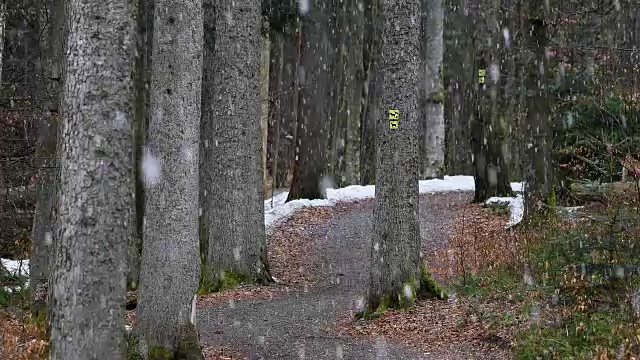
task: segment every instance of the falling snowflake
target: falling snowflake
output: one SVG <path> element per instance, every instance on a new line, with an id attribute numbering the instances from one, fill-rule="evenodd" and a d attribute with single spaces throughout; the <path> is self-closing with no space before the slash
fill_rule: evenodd
<path id="1" fill-rule="evenodd" d="M 309 0 L 298 0 L 298 5 L 300 13 L 300 14 L 305 15 L 309 12 L 310 8 L 310 4 Z"/>
<path id="2" fill-rule="evenodd" d="M 186 145 L 182 147 L 181 151 L 181 155 L 182 159 L 188 162 L 189 162 L 193 161 L 194 157 L 194 152 L 190 145 Z"/>
<path id="3" fill-rule="evenodd" d="M 50 232 L 45 232 L 45 236 L 44 238 L 45 244 L 46 246 L 50 246 L 52 242 L 52 233 Z"/>
<path id="4" fill-rule="evenodd" d="M 409 299 L 413 298 L 413 291 L 412 287 L 408 284 L 405 284 L 403 290 L 404 290 L 404 294 L 405 298 Z"/>
<path id="5" fill-rule="evenodd" d="M 159 183 L 161 175 L 161 164 L 160 160 L 156 157 L 152 155 L 149 149 L 145 148 L 143 153 L 142 166 L 142 172 L 144 181 L 146 186 L 153 186 Z"/>
<path id="6" fill-rule="evenodd" d="M 125 113 L 121 111 L 117 110 L 112 113 L 112 120 L 114 128 L 119 129 L 124 129 L 127 123 L 127 117 Z"/>
<path id="7" fill-rule="evenodd" d="M 505 28 L 502 29 L 502 31 L 504 39 L 505 48 L 510 48 L 511 42 L 509 29 L 505 27 Z"/>

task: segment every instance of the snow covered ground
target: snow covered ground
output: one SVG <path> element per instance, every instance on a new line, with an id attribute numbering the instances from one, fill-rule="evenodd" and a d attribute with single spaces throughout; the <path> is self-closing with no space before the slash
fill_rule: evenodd
<path id="1" fill-rule="evenodd" d="M 330 188 L 326 190 L 327 200 L 309 200 L 305 199 L 295 200 L 285 204 L 289 192 L 285 192 L 264 201 L 265 215 L 265 224 L 268 232 L 275 225 L 287 219 L 298 209 L 308 206 L 331 206 L 337 203 L 372 198 L 376 195 L 374 185 L 364 186 L 355 185 L 343 188 L 335 189 Z M 419 181 L 419 193 L 431 193 L 453 191 L 474 191 L 474 181 L 472 176 L 445 176 L 444 179 L 423 180 Z M 511 198 L 491 198 L 486 202 L 508 202 L 510 209 L 510 220 L 507 226 L 512 226 L 521 221 L 523 214 L 523 202 L 522 195 Z M 28 260 L 18 261 L 1 259 L 3 265 L 13 274 L 28 276 Z M 522 183 L 511 183 L 512 189 L 516 192 L 522 192 Z"/>
<path id="2" fill-rule="evenodd" d="M 375 185 L 364 186 L 355 185 L 337 189 L 326 189 L 327 200 L 309 200 L 305 199 L 295 200 L 285 204 L 289 192 L 284 192 L 272 198 L 265 200 L 265 224 L 268 231 L 276 224 L 285 220 L 291 216 L 298 209 L 307 206 L 330 206 L 336 203 L 371 198 L 375 197 Z M 474 191 L 474 181 L 473 176 L 445 176 L 444 179 L 423 180 L 419 181 L 419 193 L 429 193 L 453 191 Z M 493 199 L 501 199 L 502 202 L 510 202 L 511 218 L 509 223 L 509 227 L 521 221 L 523 213 L 523 200 L 521 195 L 513 198 L 492 198 L 487 201 L 492 202 L 499 201 Z M 522 192 L 522 183 L 511 183 L 513 191 L 518 192 Z"/>

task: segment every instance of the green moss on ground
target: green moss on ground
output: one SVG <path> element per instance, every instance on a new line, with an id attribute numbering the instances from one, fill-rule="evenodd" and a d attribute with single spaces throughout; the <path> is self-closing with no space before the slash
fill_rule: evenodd
<path id="1" fill-rule="evenodd" d="M 148 355 L 148 360 L 175 360 L 174 355 L 172 350 L 159 346 L 154 346 L 149 350 Z"/>
<path id="2" fill-rule="evenodd" d="M 138 339 L 136 335 L 132 333 L 128 333 L 125 335 L 126 341 L 126 360 L 143 360 L 143 358 L 140 354 L 138 348 L 139 344 Z"/>

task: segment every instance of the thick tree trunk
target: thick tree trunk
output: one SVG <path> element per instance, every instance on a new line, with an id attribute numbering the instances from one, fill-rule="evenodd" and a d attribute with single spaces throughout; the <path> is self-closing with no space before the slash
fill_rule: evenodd
<path id="1" fill-rule="evenodd" d="M 467 0 L 456 0 L 453 6 L 455 13 L 451 16 L 453 23 L 452 27 L 459 28 L 461 32 L 459 41 L 454 40 L 455 45 L 451 52 L 447 66 L 448 71 L 452 74 L 451 95 L 451 116 L 447 139 L 446 170 L 449 175 L 474 175 L 471 143 L 471 120 L 474 115 L 473 101 L 474 85 L 477 78 L 474 73 L 474 45 L 472 39 L 473 34 L 472 13 L 468 10 L 469 4 Z"/>
<path id="2" fill-rule="evenodd" d="M 124 359 L 124 303 L 126 299 L 126 247 L 135 225 L 129 222 L 133 209 L 134 169 L 132 149 L 133 145 L 133 74 L 136 32 L 135 25 L 135 3 L 127 0 L 111 1 L 69 0 L 65 19 L 69 27 L 69 36 L 64 87 L 64 102 L 63 145 L 60 163 L 61 168 L 59 218 L 60 224 L 52 270 L 54 308 L 52 312 L 50 359 L 70 360 L 103 359 Z"/>
<path id="3" fill-rule="evenodd" d="M 138 300 L 137 319 L 138 350 L 144 355 L 171 356 L 179 358 L 187 353 L 190 358 L 203 358 L 198 346 L 198 340 L 195 328 L 195 302 L 199 276 L 198 205 L 198 176 L 202 78 L 203 36 L 203 5 L 201 1 L 165 0 L 156 0 L 155 4 L 150 99 L 151 116 L 148 131 L 148 144 L 145 156 L 145 205 L 144 232 Z"/>
<path id="4" fill-rule="evenodd" d="M 419 78 L 414 75 L 420 71 L 420 0 L 384 0 L 383 5 L 385 50 L 382 55 L 383 95 L 384 110 L 377 122 L 379 152 L 377 170 L 375 219 L 371 255 L 370 280 L 366 313 L 377 313 L 389 307 L 405 307 L 413 304 L 417 295 L 429 289 L 422 280 L 427 278 L 426 270 L 420 266 L 421 258 L 420 253 L 421 241 L 418 217 L 418 136 L 419 126 L 418 97 L 421 88 Z M 395 128 L 392 122 L 398 119 Z"/>
<path id="5" fill-rule="evenodd" d="M 331 90 L 331 75 L 333 56 L 329 35 L 331 24 L 331 8 L 327 2 L 311 3 L 311 9 L 302 19 L 302 48 L 301 67 L 298 73 L 300 84 L 300 95 L 298 129 L 297 134 L 299 146 L 291 187 L 287 201 L 303 198 L 308 199 L 317 199 L 325 197 L 322 181 L 326 174 L 327 162 L 326 148 L 327 144 L 328 127 L 332 106 L 328 106 Z"/>
<path id="6" fill-rule="evenodd" d="M 527 135 L 531 145 L 528 151 L 529 168 L 526 181 L 525 202 L 525 216 L 528 217 L 546 209 L 543 205 L 553 201 L 553 181 L 551 151 L 552 147 L 552 140 L 550 134 L 550 106 L 547 91 L 547 66 L 546 47 L 548 42 L 547 35 L 547 26 L 545 18 L 545 6 L 543 1 L 536 0 L 529 3 L 527 26 L 524 32 L 525 42 L 531 53 L 525 85 L 527 90 Z"/>
<path id="7" fill-rule="evenodd" d="M 265 283 L 270 281 L 267 258 L 264 222 L 262 188 L 260 105 L 261 14 L 255 2 L 247 0 L 236 2 L 235 6 L 221 0 L 216 5 L 216 18 L 205 17 L 206 23 L 215 22 L 215 48 L 212 53 L 208 43 L 204 61 L 212 74 L 207 74 L 208 82 L 203 83 L 206 92 L 214 96 L 204 100 L 202 128 L 204 142 L 202 174 L 203 213 L 202 218 L 207 245 L 207 253 L 200 291 L 216 291 L 235 286 L 240 283 Z"/>
<path id="8" fill-rule="evenodd" d="M 477 113 L 473 120 L 472 133 L 474 147 L 475 187 L 475 202 L 482 202 L 492 196 L 508 196 L 512 194 L 509 178 L 508 164 L 504 156 L 508 151 L 504 115 L 499 115 L 498 104 L 498 94 L 500 90 L 500 66 L 498 62 L 499 57 L 494 54 L 501 48 L 500 40 L 502 36 L 497 18 L 500 4 L 494 0 L 482 8 L 482 19 L 476 28 L 480 29 L 476 36 L 477 50 L 476 61 L 477 77 L 476 82 Z"/>
<path id="9" fill-rule="evenodd" d="M 425 40 L 422 47 L 424 63 L 424 107 L 423 132 L 425 153 L 421 154 L 422 164 L 422 178 L 439 178 L 444 175 L 445 139 L 444 106 L 445 94 L 442 83 L 443 39 L 444 17 L 443 0 L 423 0 L 423 6 L 422 23 Z"/>
<path id="10" fill-rule="evenodd" d="M 380 111 L 381 81 L 378 82 L 380 66 L 379 66 L 382 41 L 380 18 L 381 5 L 380 0 L 366 0 L 364 10 L 364 35 L 363 58 L 364 80 L 361 99 L 360 124 L 360 185 L 375 184 L 376 154 L 376 126 L 377 120 L 381 115 Z"/>
<path id="11" fill-rule="evenodd" d="M 36 150 L 36 163 L 39 168 L 36 187 L 36 206 L 32 231 L 31 252 L 29 265 L 30 280 L 31 310 L 33 315 L 37 317 L 44 314 L 49 274 L 48 264 L 54 230 L 54 209 L 57 204 L 57 196 L 59 184 L 59 178 L 57 150 L 57 139 L 59 115 L 60 95 L 60 71 L 62 67 L 62 42 L 64 13 L 63 2 L 59 0 L 51 0 L 41 9 L 41 16 L 40 25 L 45 28 L 40 29 L 41 71 L 45 78 L 40 82 L 43 87 L 40 99 L 40 105 L 43 111 L 38 124 L 38 136 Z"/>

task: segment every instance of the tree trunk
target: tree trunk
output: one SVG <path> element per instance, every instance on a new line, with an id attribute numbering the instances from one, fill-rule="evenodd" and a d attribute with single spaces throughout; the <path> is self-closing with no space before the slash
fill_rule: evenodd
<path id="1" fill-rule="evenodd" d="M 240 283 L 266 283 L 271 280 L 268 268 L 264 222 L 262 188 L 260 105 L 261 18 L 260 8 L 250 0 L 237 1 L 235 5 L 220 0 L 216 5 L 215 18 L 209 17 L 210 13 L 206 12 L 205 23 L 215 23 L 215 47 L 212 53 L 208 43 L 205 61 L 207 69 L 213 73 L 207 75 L 208 82 L 203 83 L 206 92 L 214 95 L 204 100 L 202 127 L 204 145 L 201 183 L 203 187 L 203 221 L 207 245 L 207 252 L 200 291 L 217 291 L 236 286 Z M 233 116 L 228 121 L 223 119 Z"/>
<path id="2" fill-rule="evenodd" d="M 417 295 L 429 289 L 422 280 L 427 278 L 426 270 L 420 266 L 421 258 L 420 254 L 421 242 L 418 214 L 418 138 L 419 124 L 418 101 L 420 82 L 416 75 L 420 70 L 420 0 L 384 0 L 383 5 L 385 50 L 382 55 L 382 95 L 384 110 L 377 122 L 379 152 L 377 170 L 375 219 L 371 255 L 370 280 L 366 313 L 378 313 L 389 307 L 407 307 L 413 304 Z"/>
<path id="3" fill-rule="evenodd" d="M 272 187 L 278 187 L 278 173 L 283 171 L 279 166 L 279 154 L 281 132 L 280 130 L 283 120 L 282 106 L 280 105 L 284 102 L 283 95 L 284 86 L 282 86 L 284 73 L 284 36 L 281 32 L 271 31 L 270 36 L 269 72 L 268 76 L 269 86 L 268 126 L 267 157 L 267 165 L 272 181 Z"/>
<path id="4" fill-rule="evenodd" d="M 60 70 L 62 66 L 62 42 L 64 14 L 64 3 L 60 0 L 49 0 L 45 7 L 40 10 L 40 25 L 45 28 L 40 30 L 41 37 L 40 42 L 40 70 L 44 77 L 40 82 L 43 86 L 40 104 L 43 111 L 38 123 L 38 137 L 36 147 L 36 163 L 38 167 L 38 172 L 36 190 L 36 205 L 32 230 L 31 251 L 29 266 L 30 281 L 31 309 L 33 315 L 37 317 L 43 314 L 46 304 L 47 286 L 49 277 L 48 258 L 53 237 L 54 227 L 54 208 L 57 203 L 57 190 L 59 186 L 57 148 L 57 139 L 60 98 Z"/>
<path id="5" fill-rule="evenodd" d="M 6 13 L 6 3 L 3 1 L 0 5 L 0 94 L 2 94 L 3 85 L 2 81 L 2 77 L 4 46 L 5 35 L 6 19 L 7 18 Z"/>
<path id="6" fill-rule="evenodd" d="M 267 34 L 264 38 L 259 34 L 260 66 L 259 78 L 260 84 L 260 107 L 261 111 L 260 118 L 261 137 L 262 171 L 262 181 L 263 189 L 262 193 L 263 199 L 267 196 L 269 189 L 271 188 L 270 183 L 272 179 L 269 175 L 267 163 L 268 159 L 268 155 L 269 103 L 269 62 L 270 38 Z"/>
<path id="7" fill-rule="evenodd" d="M 380 111 L 381 81 L 378 81 L 380 68 L 379 63 L 382 42 L 381 21 L 379 16 L 381 7 L 380 0 L 365 0 L 364 15 L 364 37 L 363 56 L 364 82 L 362 90 L 360 120 L 360 185 L 375 184 L 376 152 L 376 127 L 377 119 L 382 115 Z"/>
<path id="8" fill-rule="evenodd" d="M 281 54 L 282 64 L 282 76 L 280 84 L 280 102 L 281 122 L 279 126 L 278 158 L 276 177 L 276 187 L 279 188 L 290 186 L 294 167 L 296 148 L 296 137 L 298 117 L 298 95 L 299 97 L 297 78 L 299 62 L 298 47 L 298 25 L 290 24 L 283 29 Z"/>
<path id="9" fill-rule="evenodd" d="M 500 73 L 498 61 L 499 57 L 494 54 L 500 49 L 500 40 L 501 35 L 497 18 L 500 4 L 495 0 L 491 0 L 491 2 L 482 7 L 482 19 L 476 28 L 480 31 L 476 37 L 477 51 L 476 56 L 477 82 L 476 86 L 477 112 L 473 120 L 472 133 L 474 147 L 475 187 L 475 202 L 482 202 L 493 196 L 508 196 L 512 194 L 509 178 L 508 164 L 504 155 L 508 152 L 505 125 L 504 115 L 498 115 L 498 95 L 500 88 Z"/>
<path id="10" fill-rule="evenodd" d="M 445 94 L 442 82 L 443 41 L 444 15 L 443 0 L 423 0 L 422 26 L 425 38 L 422 49 L 424 62 L 424 110 L 425 118 L 421 121 L 424 125 L 424 146 L 425 152 L 422 156 L 422 178 L 440 178 L 444 175 L 445 139 L 444 106 Z"/>
<path id="11" fill-rule="evenodd" d="M 361 102 L 363 83 L 363 70 L 362 55 L 364 43 L 364 23 L 363 0 L 349 0 L 347 9 L 349 16 L 349 43 L 348 51 L 349 71 L 346 73 L 347 77 L 346 92 L 345 94 L 347 102 L 346 116 L 346 131 L 344 153 L 345 162 L 344 185 L 354 185 L 359 183 L 360 177 L 360 122 Z"/>
<path id="12" fill-rule="evenodd" d="M 151 116 L 148 131 L 148 144 L 144 160 L 145 182 L 145 204 L 144 233 L 138 296 L 137 319 L 138 349 L 144 357 L 148 355 L 196 358 L 202 359 L 195 327 L 195 303 L 199 276 L 198 207 L 198 175 L 202 80 L 203 28 L 203 5 L 201 1 L 155 0 L 150 101 Z"/>
<path id="13" fill-rule="evenodd" d="M 331 74 L 333 57 L 329 35 L 331 23 L 331 8 L 327 2 L 311 3 L 311 9 L 302 19 L 302 53 L 300 70 L 298 74 L 300 83 L 300 95 L 298 129 L 297 133 L 299 146 L 291 187 L 287 201 L 298 199 L 318 199 L 325 198 L 324 185 L 321 183 L 326 174 L 327 158 L 326 154 L 328 125 L 332 107 L 328 106 L 331 90 Z"/>
<path id="14" fill-rule="evenodd" d="M 69 0 L 65 19 L 69 27 L 69 36 L 64 86 L 64 103 L 63 144 L 60 163 L 61 171 L 60 184 L 59 231 L 52 269 L 54 308 L 52 312 L 50 359 L 70 360 L 103 359 L 124 359 L 124 304 L 126 300 L 126 247 L 135 225 L 129 222 L 133 208 L 134 171 L 133 156 L 133 83 L 131 77 L 134 67 L 135 38 L 135 5 L 131 0 L 111 1 Z"/>
<path id="15" fill-rule="evenodd" d="M 133 290 L 137 288 L 139 279 L 143 232 L 145 193 L 144 184 L 144 176 L 142 172 L 143 152 L 146 141 L 150 115 L 149 110 L 150 95 L 151 59 L 153 31 L 154 0 L 138 0 L 138 15 L 137 19 L 138 33 L 136 68 L 134 76 L 136 96 L 135 107 L 135 138 L 134 155 L 136 162 L 135 174 L 136 172 L 135 194 L 136 210 L 131 221 L 136 224 L 136 232 L 128 245 L 128 266 L 127 283 L 128 289 Z"/>
<path id="16" fill-rule="evenodd" d="M 455 0 L 453 6 L 454 12 L 449 18 L 453 23 L 452 27 L 460 29 L 459 39 L 453 39 L 454 46 L 450 51 L 449 58 L 446 69 L 451 73 L 452 81 L 451 88 L 451 113 L 450 126 L 448 130 L 446 160 L 446 170 L 449 175 L 471 175 L 475 173 L 472 165 L 473 157 L 470 143 L 471 135 L 470 123 L 473 116 L 473 103 L 474 85 L 477 78 L 473 73 L 474 69 L 473 26 L 471 22 L 473 18 L 467 0 Z"/>
<path id="17" fill-rule="evenodd" d="M 544 204 L 553 203 L 553 180 L 551 155 L 552 141 L 550 134 L 550 106 L 546 87 L 547 69 L 546 47 L 548 42 L 544 0 L 534 0 L 529 3 L 527 27 L 524 32 L 525 42 L 531 53 L 525 85 L 527 90 L 527 106 L 528 140 L 532 142 L 528 150 L 529 160 L 529 170 L 527 176 L 525 196 L 525 216 L 529 217 L 541 211 L 546 211 Z"/>

